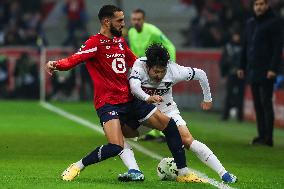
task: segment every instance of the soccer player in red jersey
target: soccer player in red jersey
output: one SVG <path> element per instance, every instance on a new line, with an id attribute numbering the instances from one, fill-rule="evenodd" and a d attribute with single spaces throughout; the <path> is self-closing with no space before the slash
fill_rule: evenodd
<path id="1" fill-rule="evenodd" d="M 124 15 L 122 10 L 112 5 L 105 5 L 100 10 L 98 16 L 101 23 L 100 33 L 89 38 L 78 52 L 67 58 L 56 61 L 49 61 L 46 66 L 47 71 L 51 74 L 57 70 L 62 71 L 71 69 L 80 63 L 85 62 L 89 73 L 93 81 L 94 87 L 94 104 L 106 137 L 108 142 L 107 144 L 99 146 L 89 154 L 77 162 L 70 165 L 62 174 L 62 179 L 70 181 L 79 175 L 80 171 L 89 165 L 96 163 L 123 153 L 124 141 L 122 130 L 122 125 L 126 124 L 136 130 L 143 121 L 143 125 L 163 131 L 167 141 L 168 146 L 176 162 L 179 173 L 179 180 L 185 182 L 196 181 L 189 172 L 186 163 L 185 153 L 183 148 L 181 139 L 174 120 L 161 113 L 153 104 L 149 104 L 144 101 L 134 98 L 130 91 L 127 75 L 128 70 L 133 64 L 136 59 L 135 55 L 131 52 L 125 41 L 122 37 L 122 29 L 125 25 L 124 20 Z M 128 180 L 144 180 L 144 176 L 140 170 L 130 170 L 130 174 L 135 176 Z"/>

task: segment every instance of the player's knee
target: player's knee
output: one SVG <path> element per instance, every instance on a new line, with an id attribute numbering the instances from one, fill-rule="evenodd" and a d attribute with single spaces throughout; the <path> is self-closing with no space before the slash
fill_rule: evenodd
<path id="1" fill-rule="evenodd" d="M 139 136 L 139 132 L 137 130 L 131 129 L 131 128 L 127 126 L 123 126 L 122 129 L 123 136 L 126 138 L 131 138 L 138 137 Z"/>
<path id="2" fill-rule="evenodd" d="M 162 113 L 158 110 L 148 119 L 148 123 L 153 127 L 158 130 L 163 131 L 168 125 L 170 121 L 170 118 Z"/>
<path id="3" fill-rule="evenodd" d="M 174 131 L 178 129 L 177 128 L 175 121 L 171 118 L 168 123 L 167 125 L 162 132 L 166 135 L 167 133 L 170 134 L 174 132 L 176 132 Z M 178 133 L 179 135 L 181 134 L 179 133 Z"/>

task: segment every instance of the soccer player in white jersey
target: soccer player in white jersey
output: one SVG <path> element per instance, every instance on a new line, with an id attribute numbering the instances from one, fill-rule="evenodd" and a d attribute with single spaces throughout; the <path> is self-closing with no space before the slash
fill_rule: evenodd
<path id="1" fill-rule="evenodd" d="M 143 57 L 136 60 L 132 69 L 129 79 L 131 91 L 136 97 L 149 103 L 154 103 L 161 112 L 174 119 L 177 124 L 180 135 L 185 148 L 194 152 L 199 159 L 217 173 L 224 182 L 229 183 L 234 183 L 237 181 L 237 177 L 227 171 L 220 162 L 214 153 L 204 144 L 194 138 L 188 129 L 185 122 L 181 116 L 176 104 L 173 100 L 172 91 L 172 86 L 181 81 L 198 80 L 201 86 L 203 92 L 204 98 L 200 105 L 203 110 L 209 110 L 212 106 L 212 100 L 208 80 L 206 74 L 203 70 L 195 68 L 181 66 L 169 60 L 169 55 L 166 49 L 162 46 L 158 44 L 152 44 L 146 51 L 146 57 Z M 126 166 L 130 169 L 137 169 L 138 167 L 135 160 L 133 152 L 130 145 L 126 143 L 124 148 L 128 148 L 130 150 L 125 150 L 120 156 Z M 132 137 L 135 135 L 142 135 L 150 131 L 141 125 L 138 129 L 136 133 L 129 134 L 129 129 L 123 133 L 128 137 Z M 132 176 L 127 173 L 119 174 L 119 180 L 126 181 L 131 181 Z"/>

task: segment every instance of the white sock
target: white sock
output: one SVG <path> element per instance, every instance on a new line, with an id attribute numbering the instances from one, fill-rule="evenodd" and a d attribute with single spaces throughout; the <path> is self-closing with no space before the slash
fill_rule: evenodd
<path id="1" fill-rule="evenodd" d="M 137 164 L 136 160 L 134 156 L 134 153 L 130 145 L 125 141 L 124 144 L 124 148 L 120 154 L 121 155 L 119 155 L 125 165 L 128 169 L 128 170 L 131 169 L 139 170 L 140 172 L 140 170 Z"/>
<path id="2" fill-rule="evenodd" d="M 227 172 L 226 170 L 218 159 L 210 149 L 204 144 L 196 140 L 194 140 L 191 145 L 190 148 L 191 152 L 192 150 L 200 160 L 212 169 L 219 174 L 220 178 L 221 177 Z"/>
<path id="3" fill-rule="evenodd" d="M 75 163 L 76 166 L 80 168 L 80 170 L 84 169 L 85 167 L 82 162 L 82 159 Z"/>
<path id="4" fill-rule="evenodd" d="M 185 167 L 181 169 L 178 169 L 178 176 L 182 176 L 188 174 L 189 172 L 189 171 L 188 167 Z"/>

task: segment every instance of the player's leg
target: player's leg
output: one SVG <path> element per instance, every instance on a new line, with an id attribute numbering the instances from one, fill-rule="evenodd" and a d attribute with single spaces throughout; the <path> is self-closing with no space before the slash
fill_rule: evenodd
<path id="1" fill-rule="evenodd" d="M 95 163 L 97 163 L 104 160 L 117 155 L 123 150 L 123 134 L 122 134 L 120 122 L 118 118 L 118 114 L 116 112 L 115 107 L 108 106 L 106 107 L 101 107 L 103 108 L 98 110 L 98 114 L 100 118 L 102 125 L 103 125 L 105 134 L 108 141 L 108 144 L 102 145 L 98 147 L 93 151 L 83 158 L 77 162 L 73 164 L 72 164 L 63 172 L 62 177 L 63 180 L 71 181 L 72 180 L 77 176 L 79 175 L 80 171 L 84 169 L 85 167 Z M 109 114 L 109 112 L 114 112 L 113 114 Z"/>
<path id="2" fill-rule="evenodd" d="M 228 172 L 223 166 L 217 157 L 211 150 L 210 148 L 205 145 L 205 144 L 193 138 L 187 127 L 185 125 L 183 126 L 178 126 L 179 132 L 181 133 L 182 139 L 186 148 L 191 150 L 201 161 L 213 170 L 219 175 L 222 180 L 228 183 L 232 183 L 236 182 L 237 178 L 233 175 Z"/>
<path id="3" fill-rule="evenodd" d="M 140 170 L 135 158 L 134 153 L 131 146 L 130 145 L 126 140 L 124 144 L 124 148 L 122 151 L 119 155 L 122 160 L 124 164 L 128 169 L 128 171 L 124 173 L 118 175 L 118 180 L 121 181 L 125 182 L 132 181 L 143 181 L 145 180 L 145 176 L 144 175 Z"/>
<path id="4" fill-rule="evenodd" d="M 224 181 L 229 183 L 233 183 L 236 182 L 237 178 L 233 175 L 226 171 L 226 170 L 213 152 L 203 143 L 195 139 L 194 139 L 187 126 L 186 127 L 186 122 L 184 121 L 180 115 L 178 110 L 174 110 L 170 113 L 166 114 L 170 116 L 174 119 L 178 126 L 178 129 L 182 139 L 182 141 L 186 149 L 190 150 L 195 153 L 196 156 L 205 164 L 219 174 L 220 178 Z"/>
<path id="5" fill-rule="evenodd" d="M 183 182 L 207 182 L 204 180 L 199 178 L 195 175 L 189 172 L 189 170 L 186 165 L 186 161 L 185 154 L 182 143 L 176 124 L 174 120 L 161 113 L 153 104 L 149 104 L 141 100 L 135 99 L 132 103 L 132 110 L 135 114 L 140 123 L 151 128 L 163 131 L 165 135 L 167 142 L 169 148 L 174 158 L 177 165 L 178 171 L 178 181 Z M 138 129 L 139 125 L 137 127 L 133 127 L 133 129 Z"/>
<path id="6" fill-rule="evenodd" d="M 165 135 L 168 146 L 176 162 L 177 166 L 177 167 L 180 171 L 181 174 L 183 170 L 187 168 L 186 165 L 186 161 L 185 154 L 180 136 L 178 130 L 174 121 L 165 115 L 160 112 L 153 104 L 149 104 L 144 101 L 139 100 L 135 98 L 133 102 L 132 110 L 135 112 L 136 116 L 140 123 L 143 123 L 143 125 L 148 127 L 162 131 Z M 137 129 L 138 127 L 137 128 L 133 128 L 133 129 Z"/>
<path id="7" fill-rule="evenodd" d="M 133 169 L 141 171 L 140 170 L 135 159 L 134 153 L 130 144 L 125 139 L 124 144 L 124 148 L 122 152 L 120 153 L 120 157 L 122 160 L 124 164 L 128 169 L 129 170 Z M 122 126 L 122 131 L 125 138 L 135 138 L 145 134 L 152 130 L 153 129 L 143 126 L 144 125 L 138 127 L 140 128 L 136 129 L 133 129 L 126 124 Z M 120 174 L 119 177 L 119 180 L 123 180 L 123 178 L 120 178 L 121 177 L 122 177 L 127 174 L 125 172 L 124 174 Z M 140 134 L 141 133 L 143 134 Z"/>
<path id="8" fill-rule="evenodd" d="M 124 143 L 124 148 L 120 154 L 119 155 L 122 160 L 124 164 L 128 169 L 128 171 L 122 174 L 119 174 L 118 179 L 120 181 L 126 182 L 129 181 L 144 181 L 145 178 L 143 173 L 140 170 L 135 158 L 134 153 L 130 144 L 125 140 Z M 122 126 L 122 130 L 124 137 L 129 138 L 134 138 L 139 136 L 139 134 L 137 130 L 135 130 L 128 126 L 129 125 L 134 124 L 138 124 L 140 123 L 136 120 L 131 120 Z"/>
<path id="9" fill-rule="evenodd" d="M 123 149 L 123 135 L 121 130 L 120 121 L 117 119 L 113 119 L 108 121 L 103 125 L 105 135 L 107 139 L 108 143 L 97 148 L 85 157 L 82 160 L 83 165 L 86 166 L 102 161 L 109 158 L 109 157 L 113 157 L 119 154 Z"/>
<path id="10" fill-rule="evenodd" d="M 196 174 L 190 172 L 186 164 L 186 160 L 185 153 L 182 142 L 181 137 L 177 128 L 175 121 L 164 114 L 157 110 L 150 117 L 144 121 L 143 125 L 160 130 L 165 134 L 166 140 L 168 146 L 176 163 L 178 170 L 177 182 L 207 182 L 207 180 L 199 178 Z"/>

